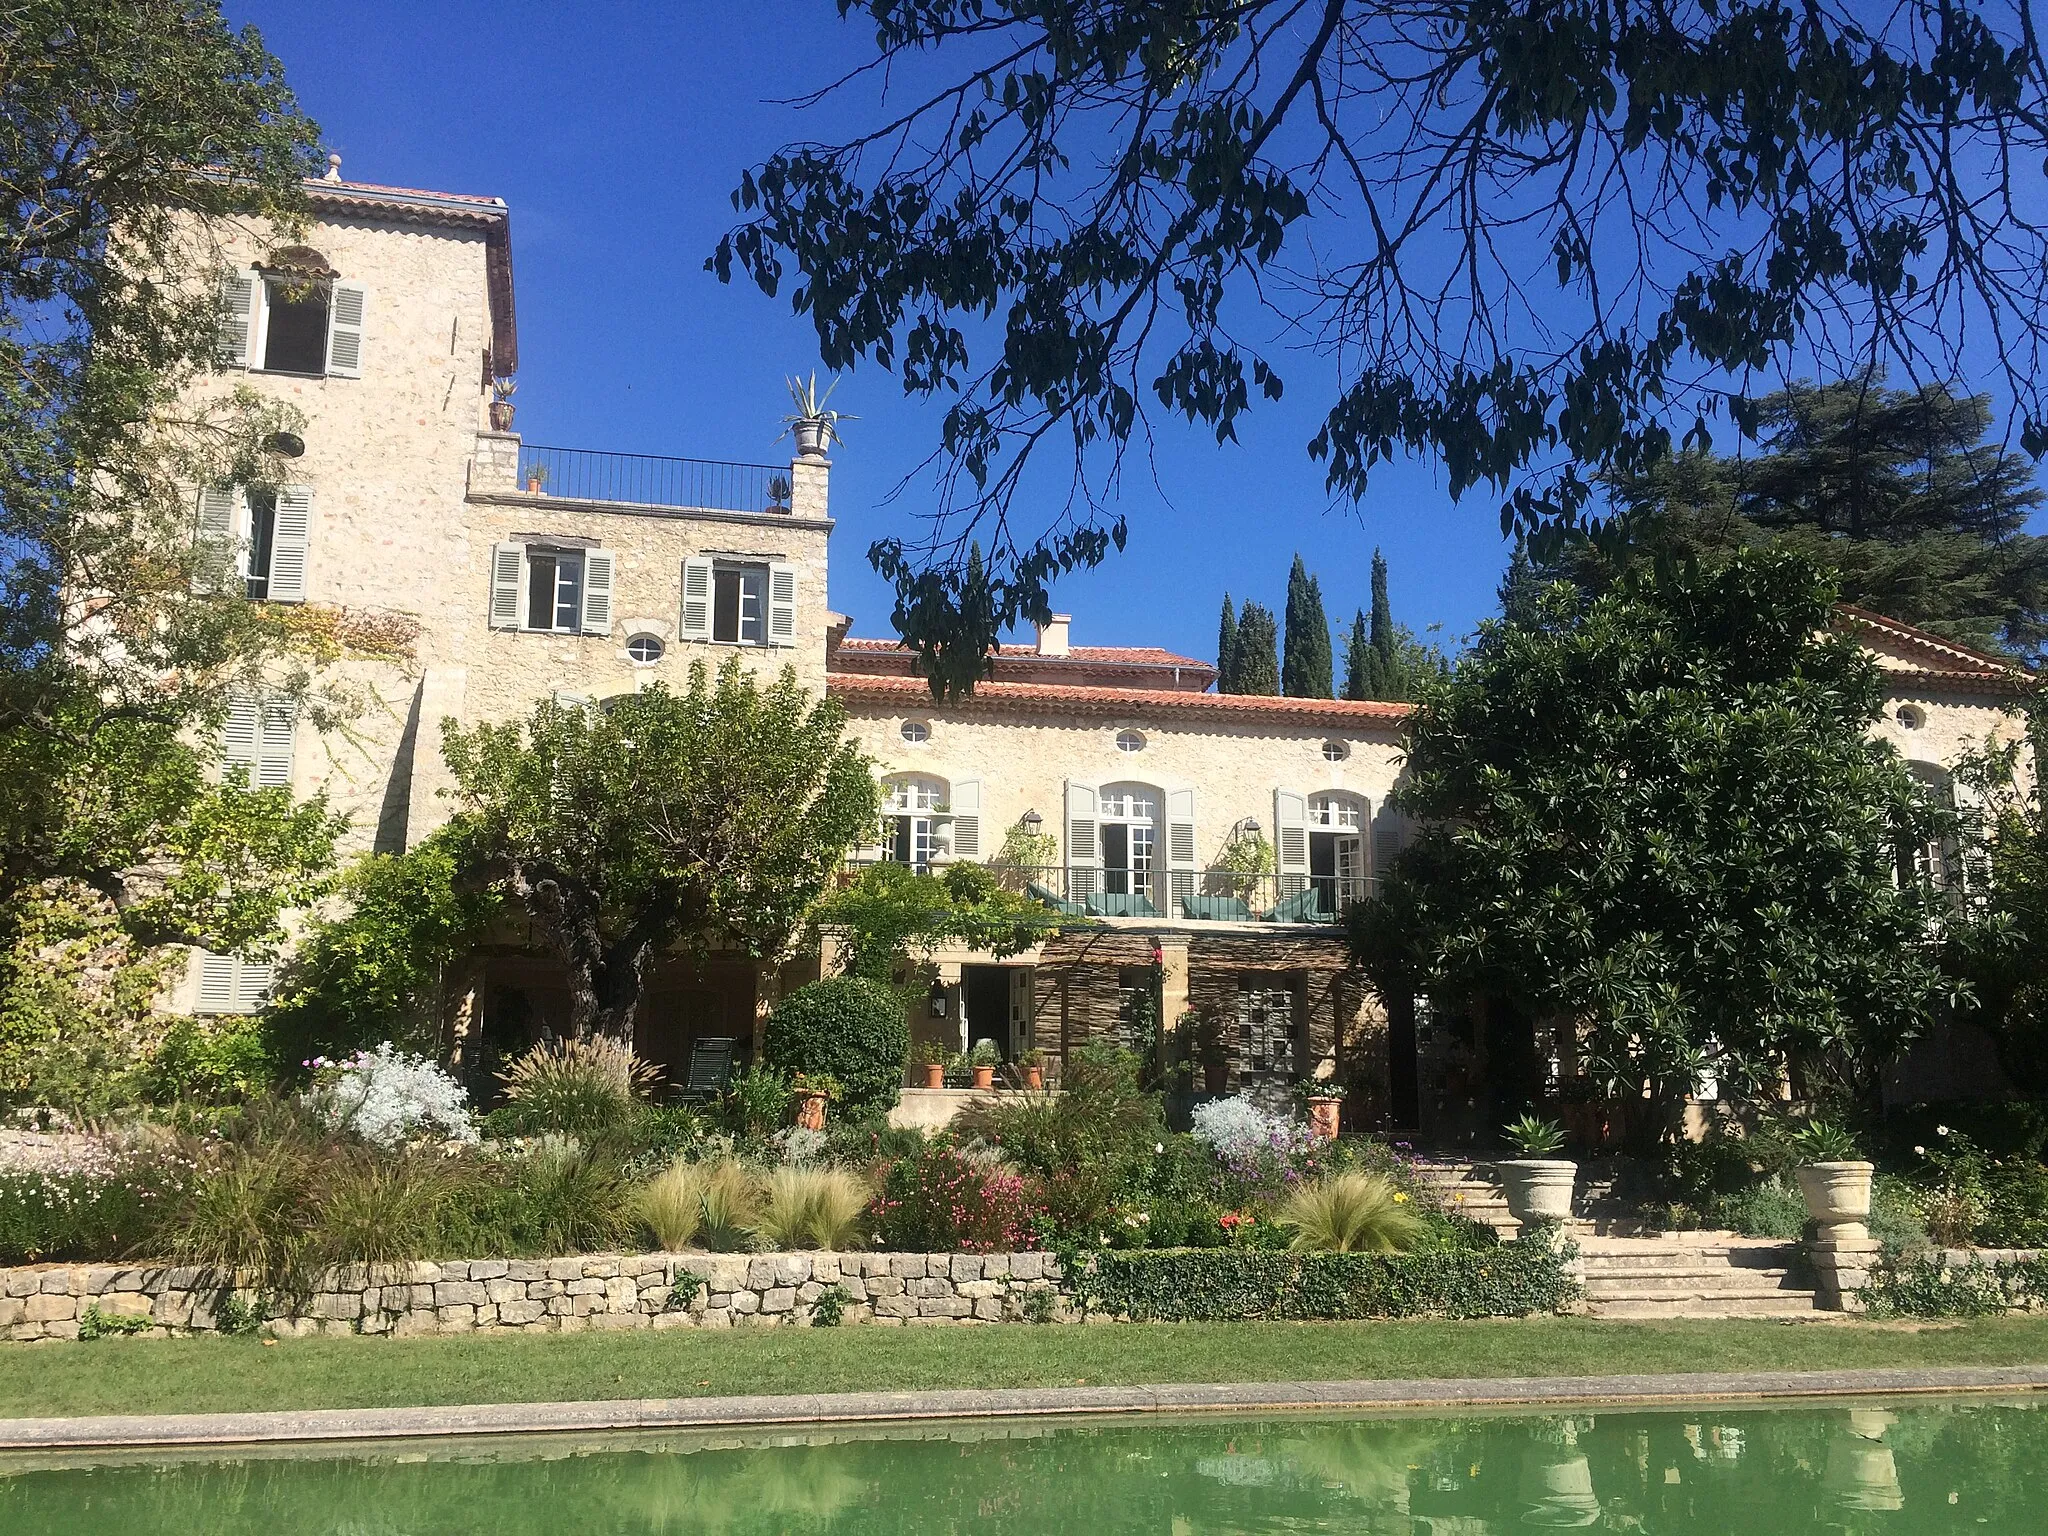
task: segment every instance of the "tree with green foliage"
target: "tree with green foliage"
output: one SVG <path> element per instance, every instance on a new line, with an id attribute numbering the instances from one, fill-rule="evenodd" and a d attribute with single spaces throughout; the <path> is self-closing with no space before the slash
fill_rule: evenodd
<path id="1" fill-rule="evenodd" d="M 1217 650 L 1217 671 L 1216 690 L 1220 693 L 1233 693 L 1238 691 L 1235 685 L 1239 627 L 1230 596 L 1226 591 L 1222 603 Z"/>
<path id="2" fill-rule="evenodd" d="M 1058 918 L 1039 902 L 1004 888 L 994 873 L 977 863 L 955 863 L 936 875 L 885 860 L 865 867 L 853 881 L 829 893 L 812 909 L 813 930 L 831 935 L 839 945 L 839 965 L 844 974 L 879 982 L 923 984 L 915 974 L 940 945 L 955 945 L 1000 959 L 1024 951 L 1056 931 Z"/>
<path id="3" fill-rule="evenodd" d="M 1280 693 L 1279 642 L 1278 626 L 1272 612 L 1261 604 L 1247 600 L 1241 609 L 1235 653 L 1232 693 L 1251 695 L 1274 695 Z"/>
<path id="4" fill-rule="evenodd" d="M 842 1090 L 841 1110 L 850 1115 L 886 1113 L 897 1101 L 911 1042 L 904 1000 L 882 982 L 857 976 L 829 977 L 794 990 L 776 1006 L 765 1028 L 762 1056 L 767 1067 L 791 1077 L 799 1074 L 836 1079 Z"/>
<path id="5" fill-rule="evenodd" d="M 1373 697 L 1376 656 L 1371 647 L 1369 623 L 1363 610 L 1356 610 L 1353 623 L 1346 632 L 1344 698 L 1348 700 L 1365 700 Z"/>
<path id="6" fill-rule="evenodd" d="M 1526 625 L 1534 620 L 1546 582 L 1538 573 L 1530 555 L 1526 540 L 1517 539 L 1509 563 L 1496 591 L 1503 619 L 1511 624 Z"/>
<path id="7" fill-rule="evenodd" d="M 337 893 L 341 909 L 309 927 L 282 968 L 263 1019 L 280 1061 L 288 1065 L 318 1055 L 338 1058 L 387 1040 L 427 1055 L 443 1054 L 451 1009 L 475 980 L 474 954 L 505 906 L 497 890 L 462 889 L 458 884 L 461 836 L 443 829 L 401 855 L 366 854 L 343 872 Z"/>
<path id="8" fill-rule="evenodd" d="M 1993 422 L 1988 397 L 1958 395 L 1939 385 L 1890 390 L 1880 369 L 1835 382 L 1797 385 L 1756 402 L 1760 453 L 1740 458 L 1688 450 L 1641 473 L 1615 476 L 1609 489 L 1621 518 L 1593 534 L 1559 539 L 1544 574 L 1600 590 L 1621 574 L 1665 557 L 1720 560 L 1734 549 L 1768 544 L 1788 548 L 1835 570 L 1843 600 L 1977 647 L 2037 659 L 2048 636 L 2048 538 L 2023 531 L 2044 498 L 2029 461 L 1986 438 Z"/>
<path id="9" fill-rule="evenodd" d="M 1375 549 L 1371 572 L 1371 616 L 1369 622 L 1362 613 L 1355 622 L 1348 644 L 1346 698 L 1406 702 L 1415 699 L 1426 684 L 1448 676 L 1449 662 L 1438 645 L 1423 641 L 1393 618 L 1388 586 L 1388 566 L 1381 551 Z"/>
<path id="10" fill-rule="evenodd" d="M 0 173 L 11 192 L 0 214 L 0 458 L 8 467 L 0 508 L 0 781 L 0 934 L 12 930 L 51 882 L 84 884 L 108 901 L 143 945 L 182 940 L 234 950 L 275 940 L 279 911 L 305 901 L 331 857 L 332 818 L 279 792 L 214 781 L 210 752 L 236 691 L 304 692 L 307 662 L 338 643 L 307 618 L 206 588 L 192 510 L 200 484 L 282 479 L 270 439 L 297 416 L 246 391 L 204 387 L 218 367 L 220 241 L 230 228 L 253 217 L 289 225 L 302 215 L 317 139 L 254 30 L 230 31 L 210 0 L 28 0 L 0 17 Z"/>
<path id="11" fill-rule="evenodd" d="M 1394 802 L 1424 828 L 1383 877 L 1379 899 L 1360 905 L 1352 936 L 1356 952 L 1382 989 L 1482 1000 L 1496 1059 L 1535 1062 L 1528 1020 L 1565 1020 L 1592 1077 L 1622 1097 L 1648 1090 L 1666 1125 L 1709 1061 L 1730 1101 L 1775 1102 L 1787 1070 L 1804 1089 L 1872 1100 L 1882 1069 L 1952 997 L 1929 934 L 1941 893 L 1900 878 L 1900 848 L 1924 846 L 1953 830 L 1953 813 L 1931 801 L 1893 750 L 1870 735 L 1886 697 L 1877 667 L 1851 640 L 1829 632 L 1833 585 L 1797 555 L 1743 552 L 1715 571 L 1667 569 L 1583 603 L 1568 585 L 1546 594 L 1538 625 L 1489 622 L 1447 686 L 1432 693 L 1411 719 L 1407 777 Z M 1497 1108 L 1530 1091 L 1495 1081 Z"/>
<path id="12" fill-rule="evenodd" d="M 1332 656 L 1330 631 L 1317 578 L 1309 574 L 1297 552 L 1290 573 L 1285 614 L 1284 655 L 1282 669 L 1282 692 L 1288 696 L 1322 698 L 1333 697 Z"/>
<path id="13" fill-rule="evenodd" d="M 535 941 L 568 971 L 572 1032 L 630 1040 L 649 962 L 679 946 L 702 952 L 720 944 L 765 961 L 781 955 L 849 848 L 872 834 L 879 796 L 868 762 L 844 737 L 844 713 L 836 703 L 812 699 L 789 669 L 762 687 L 735 656 L 711 679 L 703 662 L 693 664 L 684 693 L 657 685 L 589 709 L 542 701 L 522 720 L 464 728 L 445 720 L 442 743 L 461 808 L 448 830 L 460 890 L 490 891 L 531 922 Z"/>
<path id="14" fill-rule="evenodd" d="M 1944 379 L 1987 364 L 1998 372 L 2027 452 L 2048 450 L 2048 387 L 2035 363 L 2048 335 L 2048 238 L 2026 199 L 1984 190 L 2033 184 L 2048 146 L 2048 59 L 2029 9 L 1970 0 L 1906 0 L 1887 9 L 1757 0 L 1652 8 L 1266 0 L 1197 6 L 1141 0 L 842 0 L 841 13 L 873 37 L 873 67 L 848 68 L 828 96 L 914 76 L 909 101 L 857 102 L 849 139 L 793 143 L 739 178 L 737 225 L 708 258 L 720 279 L 746 278 L 811 319 L 827 366 L 896 368 L 909 395 L 941 398 L 945 499 L 919 539 L 881 538 L 869 558 L 898 591 L 897 626 L 944 687 L 971 688 L 1004 623 L 1046 616 L 1053 579 L 1125 547 L 1129 525 L 1108 503 L 1124 446 L 1158 434 L 1152 410 L 1185 416 L 1228 442 L 1255 401 L 1281 398 L 1284 348 L 1312 334 L 1338 359 L 1309 449 L 1335 495 L 1362 499 L 1377 468 L 1411 454 L 1442 464 L 1453 498 L 1483 486 L 1522 531 L 1580 521 L 1603 475 L 1640 473 L 1725 420 L 1747 427 L 1751 390 L 1798 358 L 1873 357 Z M 1034 529 L 1017 517 L 1033 453 L 1071 452 L 1083 502 Z M 964 613 L 932 570 L 959 570 L 973 529 L 993 529 L 990 613 Z"/>

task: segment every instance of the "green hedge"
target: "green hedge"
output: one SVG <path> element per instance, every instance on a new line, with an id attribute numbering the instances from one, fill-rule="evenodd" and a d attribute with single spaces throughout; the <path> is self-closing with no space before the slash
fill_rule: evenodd
<path id="1" fill-rule="evenodd" d="M 1576 1252 L 1573 1246 L 1524 1241 L 1487 1250 L 1396 1255 L 1267 1252 L 1235 1249 L 1110 1251 L 1072 1258 L 1064 1267 L 1075 1300 L 1087 1310 L 1138 1321 L 1335 1320 L 1432 1316 L 1459 1318 L 1521 1315 L 1562 1310 L 1580 1293 L 1566 1266 Z"/>

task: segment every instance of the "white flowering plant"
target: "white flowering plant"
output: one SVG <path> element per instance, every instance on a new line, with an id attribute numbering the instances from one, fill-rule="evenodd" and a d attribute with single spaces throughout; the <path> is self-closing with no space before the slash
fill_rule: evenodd
<path id="1" fill-rule="evenodd" d="M 1227 1169 L 1242 1179 L 1261 1184 L 1277 1172 L 1285 1179 L 1316 1145 L 1308 1126 L 1287 1115 L 1266 1109 L 1244 1094 L 1200 1104 L 1193 1112 L 1192 1135 L 1209 1146 Z"/>
<path id="2" fill-rule="evenodd" d="M 468 1143 L 478 1140 L 466 1090 L 431 1060 L 401 1051 L 387 1041 L 370 1051 L 361 1051 L 343 1061 L 317 1057 L 304 1063 L 315 1072 L 314 1086 L 304 1098 L 309 1109 L 331 1130 L 349 1132 L 374 1145 L 389 1148 L 423 1137 Z"/>

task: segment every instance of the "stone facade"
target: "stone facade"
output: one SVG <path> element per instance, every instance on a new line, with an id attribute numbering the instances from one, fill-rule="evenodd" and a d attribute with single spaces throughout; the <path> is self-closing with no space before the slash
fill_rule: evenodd
<path id="1" fill-rule="evenodd" d="M 559 1331 L 808 1325 L 823 1294 L 837 1286 L 843 1323 L 900 1326 L 1070 1320 L 1056 1258 L 1044 1253 L 987 1254 L 822 1253 L 592 1255 L 557 1259 L 452 1261 L 354 1267 L 322 1274 L 300 1314 L 264 1323 L 264 1331 L 286 1337 L 331 1334 L 410 1336 L 501 1329 Z M 132 1266 L 43 1266 L 0 1270 L 0 1337 L 21 1342 L 78 1338 L 82 1321 L 95 1316 L 105 1332 L 167 1335 L 220 1332 L 225 1293 L 215 1277 L 195 1268 Z M 122 1321 L 146 1318 L 146 1329 Z"/>

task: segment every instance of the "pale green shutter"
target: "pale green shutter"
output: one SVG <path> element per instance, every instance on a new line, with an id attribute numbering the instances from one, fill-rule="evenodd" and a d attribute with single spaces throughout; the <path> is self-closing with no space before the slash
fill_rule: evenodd
<path id="1" fill-rule="evenodd" d="M 771 645 L 794 646 L 796 639 L 796 607 L 797 577 L 794 565 L 774 561 L 768 568 L 768 615 L 767 638 Z"/>
<path id="2" fill-rule="evenodd" d="M 229 591 L 238 568 L 236 522 L 243 495 L 237 487 L 218 485 L 204 487 L 199 491 L 192 582 L 194 592 L 217 594 Z"/>
<path id="3" fill-rule="evenodd" d="M 1099 794 L 1095 786 L 1068 781 L 1065 788 L 1066 856 L 1066 899 L 1078 901 L 1099 893 L 1101 862 L 1099 827 Z"/>
<path id="4" fill-rule="evenodd" d="M 517 629 L 521 627 L 525 545 L 514 542 L 496 544 L 493 549 L 491 572 L 490 627 L 494 629 Z"/>
<path id="5" fill-rule="evenodd" d="M 260 713 L 260 727 L 255 766 L 252 782 L 258 788 L 289 787 L 292 775 L 297 708 L 296 701 L 286 698 L 264 700 Z"/>
<path id="6" fill-rule="evenodd" d="M 980 834 L 982 791 L 981 781 L 971 779 L 954 782 L 951 789 L 951 802 L 953 809 L 952 852 L 957 859 L 977 860 L 981 858 Z"/>
<path id="7" fill-rule="evenodd" d="M 612 620 L 615 555 L 609 551 L 594 549 L 584 552 L 585 582 L 582 622 L 582 631 L 587 634 L 607 635 L 611 632 Z"/>
<path id="8" fill-rule="evenodd" d="M 305 600 L 312 494 L 308 487 L 288 486 L 277 490 L 268 596 L 273 601 L 300 602 Z"/>
<path id="9" fill-rule="evenodd" d="M 252 786 L 256 781 L 260 709 L 258 700 L 253 695 L 237 694 L 230 698 L 227 716 L 223 730 L 222 763 L 225 770 L 241 766 Z"/>
<path id="10" fill-rule="evenodd" d="M 330 297 L 330 328 L 327 352 L 327 373 L 331 376 L 354 378 L 361 376 L 366 305 L 366 291 L 361 284 L 337 281 L 333 285 Z"/>
<path id="11" fill-rule="evenodd" d="M 713 563 L 710 559 L 692 558 L 683 562 L 681 613 L 678 632 L 681 640 L 709 641 L 712 635 L 713 583 Z"/>
<path id="12" fill-rule="evenodd" d="M 253 271 L 245 269 L 224 273 L 220 292 L 222 309 L 218 346 L 219 359 L 226 365 L 245 368 L 249 366 L 252 348 L 252 332 L 257 306 L 259 280 Z"/>

